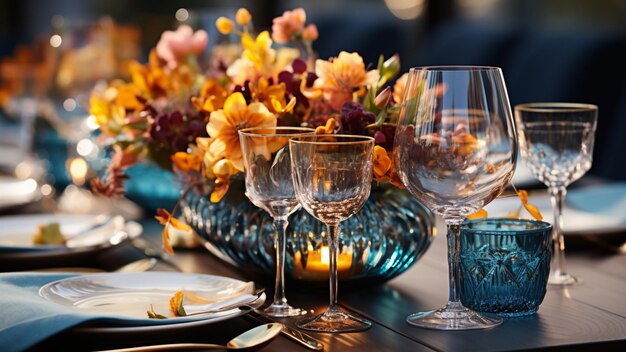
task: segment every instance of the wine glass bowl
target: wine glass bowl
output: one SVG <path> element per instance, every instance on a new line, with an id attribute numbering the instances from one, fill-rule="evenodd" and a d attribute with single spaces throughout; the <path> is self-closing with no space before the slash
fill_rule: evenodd
<path id="1" fill-rule="evenodd" d="M 564 240 L 562 230 L 562 210 L 566 193 L 566 187 L 581 177 L 591 168 L 595 131 L 597 123 L 597 106 L 589 104 L 567 103 L 529 103 L 515 106 L 515 117 L 519 132 L 522 157 L 533 175 L 547 186 L 551 195 L 554 210 L 553 237 L 554 247 L 549 284 L 558 285 L 570 285 L 581 281 L 566 271 L 564 251 Z"/>
<path id="2" fill-rule="evenodd" d="M 447 225 L 448 255 L 450 289 L 448 302 L 445 307 L 434 311 L 411 314 L 406 321 L 416 326 L 446 330 L 458 330 L 488 328 L 501 324 L 501 319 L 482 316 L 464 307 L 460 301 L 457 290 L 460 278 L 459 253 L 460 225 L 464 218 L 480 209 L 498 196 L 508 184 L 513 174 L 517 157 L 517 143 L 515 127 L 502 74 L 500 68 L 463 66 L 417 67 L 410 70 L 400 111 L 394 144 L 394 158 L 400 179 L 413 196 L 445 220 Z"/>
<path id="3" fill-rule="evenodd" d="M 266 315 L 276 317 L 285 317 L 307 314 L 304 310 L 292 307 L 288 304 L 284 291 L 284 273 L 286 242 L 285 234 L 288 224 L 288 216 L 300 208 L 299 203 L 295 196 L 292 182 L 291 165 L 288 142 L 289 138 L 314 133 L 314 129 L 293 127 L 262 127 L 242 129 L 238 132 L 243 156 L 245 175 L 246 195 L 252 203 L 268 212 L 273 217 L 276 234 L 275 240 L 276 256 L 276 277 L 275 294 L 273 303 L 263 311 Z"/>
<path id="4" fill-rule="evenodd" d="M 330 305 L 323 314 L 310 318 L 306 318 L 296 323 L 299 327 L 307 330 L 323 332 L 340 332 L 361 331 L 369 328 L 372 323 L 341 310 L 337 303 L 337 261 L 339 249 L 339 223 L 358 212 L 368 199 L 371 188 L 374 138 L 366 136 L 336 135 L 299 136 L 290 140 L 290 147 L 294 189 L 298 200 L 304 209 L 327 226 L 327 235 L 329 254 Z"/>

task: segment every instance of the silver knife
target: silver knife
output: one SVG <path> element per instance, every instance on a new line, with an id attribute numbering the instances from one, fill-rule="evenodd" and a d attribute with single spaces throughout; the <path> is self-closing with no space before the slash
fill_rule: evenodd
<path id="1" fill-rule="evenodd" d="M 281 331 L 281 334 L 292 341 L 296 342 L 309 349 L 317 351 L 321 351 L 325 348 L 322 343 L 311 336 L 298 330 L 289 327 L 283 324 L 283 327 Z M 243 315 L 261 323 L 275 322 L 275 321 L 252 310 L 250 313 Z"/>

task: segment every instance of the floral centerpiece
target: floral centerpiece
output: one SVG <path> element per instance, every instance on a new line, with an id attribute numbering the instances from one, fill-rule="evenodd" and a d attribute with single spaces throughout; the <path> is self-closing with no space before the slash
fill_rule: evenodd
<path id="1" fill-rule="evenodd" d="M 358 53 L 341 52 L 327 60 L 317 58 L 312 45 L 319 38 L 315 24 L 308 24 L 304 9 L 289 10 L 274 20 L 271 30 L 253 34 L 252 15 L 245 9 L 238 9 L 234 20 L 222 16 L 215 22 L 219 32 L 229 38 L 238 37 L 238 44 L 217 44 L 212 51 L 208 67 L 204 67 L 199 63 L 209 40 L 206 32 L 183 25 L 176 30 L 164 32 L 146 64 L 135 62 L 130 64 L 131 81 L 112 81 L 107 88 L 92 94 L 90 112 L 100 127 L 102 141 L 112 147 L 112 157 L 105 179 L 94 179 L 91 184 L 95 191 L 108 195 L 120 195 L 124 192 L 125 169 L 145 158 L 179 174 L 196 196 L 206 193 L 209 199 L 201 201 L 214 212 L 222 208 L 228 193 L 237 192 L 239 202 L 243 200 L 241 188 L 233 189 L 233 178 L 243 171 L 242 154 L 237 130 L 250 127 L 305 126 L 315 128 L 317 133 L 336 133 L 366 135 L 375 137 L 374 166 L 374 180 L 401 188 L 391 156 L 397 111 L 396 105 L 402 97 L 406 76 L 402 75 L 391 84 L 400 71 L 399 57 L 380 58 L 376 66 L 368 66 Z M 420 243 L 409 252 L 401 253 L 398 266 L 389 278 L 406 269 L 427 247 L 432 235 L 430 214 L 418 203 L 412 206 L 401 203 L 409 201 L 407 197 L 396 201 L 392 216 L 373 208 L 371 216 L 388 217 L 390 224 L 385 228 L 376 228 L 377 237 L 385 233 L 411 232 Z M 294 270 L 306 266 L 308 254 L 320 250 L 322 241 L 316 240 L 298 249 L 291 248 L 293 261 L 286 266 Z M 161 210 L 158 217 L 164 224 L 186 228 L 165 210 Z M 222 225 L 207 220 L 200 222 L 196 229 L 208 236 L 216 236 L 207 227 Z M 350 261 L 360 261 L 371 253 L 349 249 Z M 404 211 L 412 211 L 418 222 L 405 228 L 400 223 L 410 222 L 411 216 Z M 322 232 L 307 225 L 303 237 Z M 225 253 L 237 262 L 241 253 Z M 233 224 L 249 221 L 252 217 L 234 219 Z M 381 197 L 395 198 L 390 193 L 381 192 Z M 165 248 L 170 249 L 165 226 Z M 189 221 L 195 219 L 190 212 L 184 212 Z M 231 218 L 221 216 L 224 222 L 231 222 Z M 222 229 L 213 232 L 228 233 Z"/>

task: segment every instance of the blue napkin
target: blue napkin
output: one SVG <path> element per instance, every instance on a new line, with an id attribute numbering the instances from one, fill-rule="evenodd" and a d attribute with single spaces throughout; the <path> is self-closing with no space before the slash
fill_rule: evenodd
<path id="1" fill-rule="evenodd" d="M 61 332 L 87 322 L 102 324 L 106 326 L 135 326 L 174 323 L 175 319 L 157 320 L 124 318 L 119 316 L 107 316 L 83 313 L 76 309 L 69 308 L 44 299 L 38 295 L 40 287 L 50 282 L 76 275 L 68 274 L 14 273 L 2 273 L 0 277 L 0 351 L 22 351 Z"/>

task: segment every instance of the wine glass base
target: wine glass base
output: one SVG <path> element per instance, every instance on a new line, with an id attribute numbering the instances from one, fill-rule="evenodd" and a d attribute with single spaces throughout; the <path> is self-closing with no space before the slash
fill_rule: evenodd
<path id="1" fill-rule="evenodd" d="M 500 318 L 481 315 L 461 305 L 454 308 L 445 307 L 437 310 L 417 313 L 409 315 L 406 320 L 409 324 L 424 328 L 443 330 L 466 330 L 491 328 L 499 325 L 504 321 Z"/>
<path id="2" fill-rule="evenodd" d="M 297 326 L 302 329 L 318 332 L 340 333 L 347 332 L 355 332 L 367 330 L 371 327 L 371 323 L 367 320 L 351 315 L 337 308 L 330 308 L 324 313 L 314 317 L 303 319 L 297 322 Z"/>
<path id="3" fill-rule="evenodd" d="M 575 285 L 582 284 L 582 279 L 581 279 L 570 274 L 564 273 L 551 273 L 548 279 L 548 284 L 552 286 L 570 286 Z"/>
<path id="4" fill-rule="evenodd" d="M 295 308 L 285 303 L 283 304 L 277 304 L 273 303 L 273 304 L 264 309 L 262 313 L 267 316 L 280 318 L 285 317 L 291 317 L 295 316 L 306 315 L 307 311 L 299 308 Z"/>

